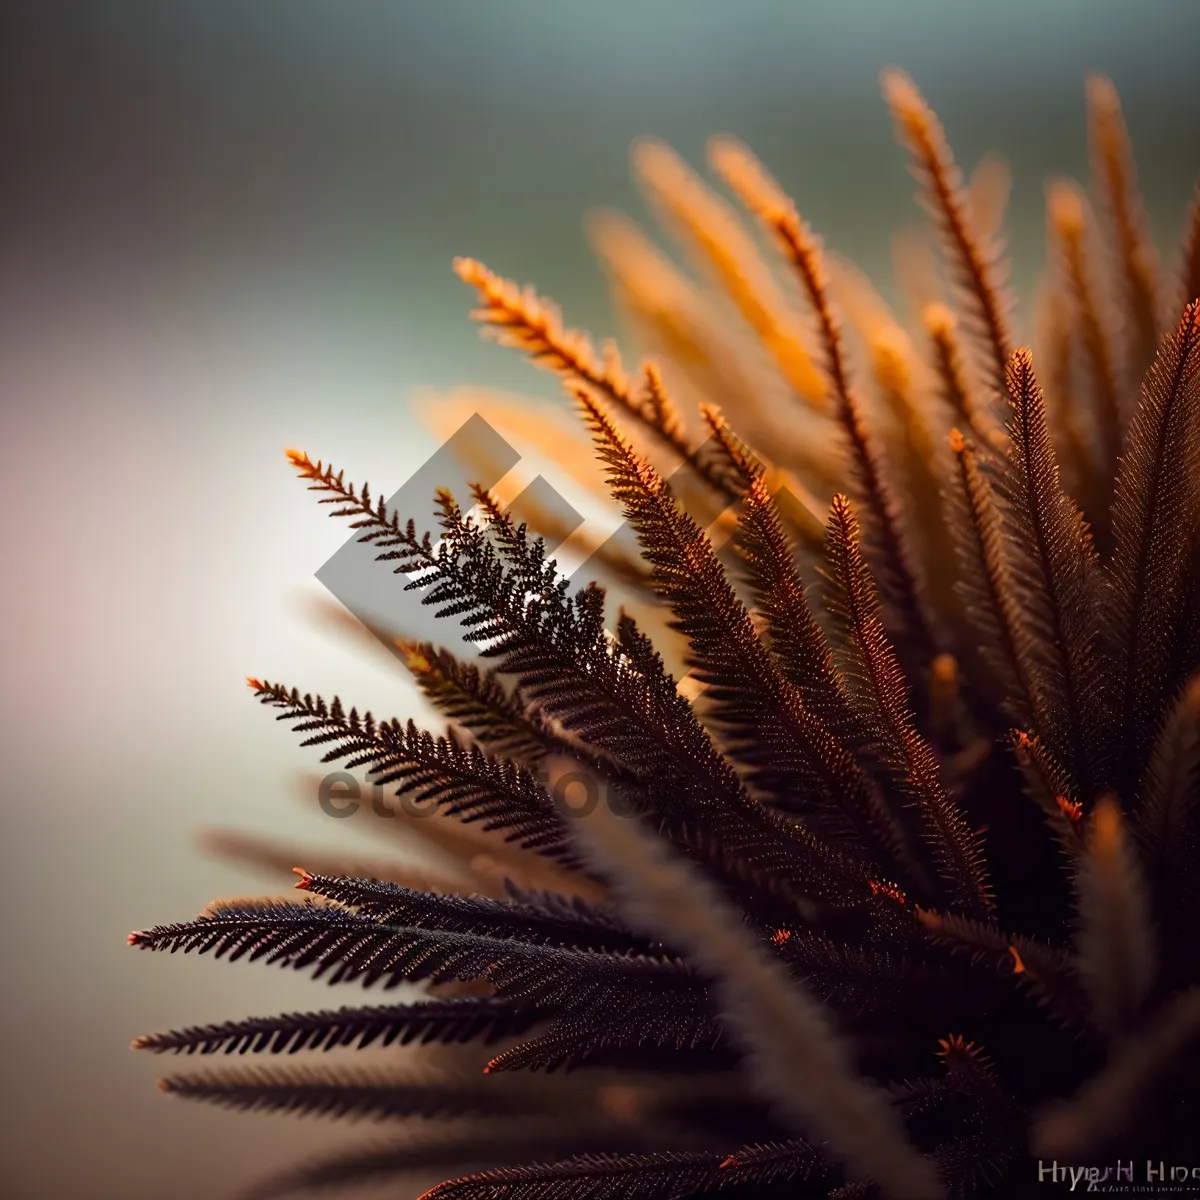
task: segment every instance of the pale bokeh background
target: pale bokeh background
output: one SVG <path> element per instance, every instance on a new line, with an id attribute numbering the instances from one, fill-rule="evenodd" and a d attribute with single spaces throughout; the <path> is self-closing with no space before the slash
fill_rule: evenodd
<path id="1" fill-rule="evenodd" d="M 280 448 L 296 443 L 392 490 L 433 450 L 406 405 L 413 388 L 479 381 L 550 396 L 554 385 L 504 352 L 479 344 L 465 317 L 470 297 L 448 271 L 452 254 L 470 253 L 557 296 L 573 320 L 605 333 L 614 328 L 579 223 L 595 204 L 638 209 L 625 158 L 634 135 L 658 133 L 696 162 L 709 132 L 733 131 L 761 152 L 830 243 L 875 271 L 885 266 L 890 230 L 913 217 L 910 183 L 877 93 L 876 72 L 889 61 L 906 66 L 939 110 L 963 162 L 999 146 L 1018 173 L 1010 217 L 1019 283 L 1028 284 L 1041 254 L 1041 179 L 1053 169 L 1084 172 L 1082 76 L 1095 66 L 1112 73 L 1123 95 L 1159 242 L 1174 242 L 1200 154 L 1200 6 L 1193 0 L 1010 0 L 1006 3 L 858 0 L 827 4 L 662 0 L 338 3 L 179 1 L 5 6 L 0 369 L 4 463 L 3 898 L 4 1121 L 0 1129 L 0 1194 L 19 1200 L 214 1198 L 304 1150 L 374 1132 L 225 1114 L 162 1099 L 151 1086 L 159 1061 L 126 1050 L 133 1033 L 283 1008 L 352 1001 L 266 967 L 132 953 L 123 943 L 129 928 L 190 916 L 215 894 L 261 890 L 259 879 L 197 853 L 192 831 L 213 824 L 349 844 L 357 831 L 293 800 L 288 784 L 312 759 L 248 697 L 241 678 L 252 671 L 404 714 L 416 704 L 405 684 L 311 629 L 296 602 L 345 535 L 291 478 Z"/>

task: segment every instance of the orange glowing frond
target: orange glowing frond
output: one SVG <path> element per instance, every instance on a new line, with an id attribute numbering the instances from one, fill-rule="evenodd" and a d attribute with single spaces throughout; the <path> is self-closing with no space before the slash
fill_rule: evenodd
<path id="1" fill-rule="evenodd" d="M 493 272 L 477 260 L 461 256 L 454 259 L 453 266 L 458 277 L 478 291 L 483 305 L 470 314 L 486 328 L 499 344 L 525 351 L 533 362 L 542 367 L 582 381 L 622 404 L 634 403 L 629 381 L 617 359 L 611 354 L 600 356 L 587 333 L 565 327 L 557 306 L 539 295 L 532 287 L 524 287 Z"/>
<path id="2" fill-rule="evenodd" d="M 320 464 L 314 464 L 305 451 L 292 448 L 285 448 L 285 454 L 291 464 L 300 474 L 304 478 L 310 478 L 319 473 Z"/>
<path id="3" fill-rule="evenodd" d="M 1078 800 L 1074 800 L 1060 794 L 1056 799 L 1057 806 L 1067 820 L 1073 823 L 1080 821 L 1082 817 L 1082 805 Z"/>
<path id="4" fill-rule="evenodd" d="M 938 1040 L 938 1057 L 945 1058 L 952 1054 L 959 1053 L 970 1053 L 976 1049 L 975 1044 L 966 1040 L 962 1034 L 953 1034 Z"/>
<path id="5" fill-rule="evenodd" d="M 1026 969 L 1025 965 L 1019 952 L 1016 947 L 1009 945 L 1008 951 L 1012 958 L 1013 962 L 1013 974 L 1020 974 L 1025 973 Z"/>
<path id="6" fill-rule="evenodd" d="M 898 886 L 887 881 L 869 880 L 869 886 L 872 892 L 877 895 L 885 895 L 903 905 L 908 903 L 907 896 Z"/>
<path id="7" fill-rule="evenodd" d="M 730 207 L 706 186 L 668 146 L 655 140 L 643 140 L 635 145 L 633 155 L 635 171 L 674 228 L 695 251 L 702 265 L 721 285 L 756 336 L 761 340 L 796 395 L 821 412 L 825 404 L 825 385 L 806 348 L 804 330 L 759 255 L 752 240 Z"/>

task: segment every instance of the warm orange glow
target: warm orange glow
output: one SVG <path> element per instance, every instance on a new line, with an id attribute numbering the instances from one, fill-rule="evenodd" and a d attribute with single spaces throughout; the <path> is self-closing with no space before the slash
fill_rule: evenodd
<path id="1" fill-rule="evenodd" d="M 869 885 L 873 893 L 877 895 L 881 894 L 886 895 L 902 904 L 907 904 L 907 898 L 904 892 L 896 885 L 886 881 L 868 880 Z"/>
<path id="2" fill-rule="evenodd" d="M 1071 800 L 1065 796 L 1060 795 L 1056 797 L 1056 802 L 1059 809 L 1068 820 L 1073 823 L 1078 822 L 1082 816 L 1082 806 L 1080 802 L 1075 800 Z"/>

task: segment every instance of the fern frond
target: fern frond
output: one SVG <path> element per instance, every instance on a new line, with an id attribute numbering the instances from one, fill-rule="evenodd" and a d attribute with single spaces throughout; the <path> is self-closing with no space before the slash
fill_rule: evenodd
<path id="1" fill-rule="evenodd" d="M 826 606 L 843 633 L 842 670 L 859 717 L 876 753 L 920 814 L 940 872 L 950 888 L 955 903 L 973 916 L 984 918 L 992 911 L 992 899 L 983 862 L 980 836 L 970 828 L 942 785 L 937 759 L 917 729 L 909 705 L 908 688 L 879 617 L 879 606 L 872 579 L 859 547 L 858 521 L 846 497 L 834 496 L 827 539 Z"/>
<path id="2" fill-rule="evenodd" d="M 844 744 L 776 669 L 704 533 L 677 504 L 659 475 L 636 455 L 592 399 L 581 393 L 580 400 L 608 473 L 613 494 L 638 534 L 645 558 L 652 565 L 657 591 L 672 607 L 675 627 L 689 639 L 695 676 L 707 684 L 714 716 L 727 730 L 732 753 L 757 770 L 782 776 L 793 789 L 818 788 L 847 820 L 881 835 L 889 852 L 902 844 L 900 830 L 872 794 L 870 782 Z"/>
<path id="3" fill-rule="evenodd" d="M 1058 180 L 1047 191 L 1048 216 L 1055 236 L 1056 250 L 1075 312 L 1091 383 L 1101 455 L 1100 474 L 1103 479 L 1111 479 L 1116 469 L 1125 417 L 1114 349 L 1115 341 L 1096 290 L 1087 247 L 1088 210 L 1085 200 L 1073 184 Z"/>
<path id="4" fill-rule="evenodd" d="M 1078 509 L 1064 491 L 1047 424 L 1044 397 L 1026 349 L 1014 351 L 1007 370 L 1007 388 L 1011 412 L 1011 456 L 1004 482 L 1008 500 L 1004 518 L 1013 583 L 1031 635 L 1030 653 L 1036 673 L 1034 723 L 1037 734 L 1078 783 L 1085 788 L 1095 779 L 1095 741 L 1099 724 L 1094 571 L 1095 555 Z"/>
<path id="5" fill-rule="evenodd" d="M 1159 305 L 1157 276 L 1158 254 L 1148 232 L 1149 223 L 1138 185 L 1133 153 L 1117 92 L 1110 78 L 1093 74 L 1087 81 L 1090 152 L 1093 178 L 1106 222 L 1121 293 L 1126 329 L 1126 372 L 1136 388 L 1154 355 L 1158 340 Z"/>
<path id="6" fill-rule="evenodd" d="M 540 1090 L 487 1086 L 482 1079 L 425 1079 L 342 1068 L 307 1068 L 275 1069 L 262 1068 L 203 1075 L 173 1075 L 159 1080 L 159 1089 L 167 1094 L 241 1111 L 280 1112 L 293 1115 L 378 1120 L 472 1116 L 547 1115 L 563 1103 L 563 1098 Z"/>
<path id="7" fill-rule="evenodd" d="M 1076 375 L 1076 343 L 1078 339 L 1078 323 L 1068 289 L 1057 273 L 1047 273 L 1038 291 L 1036 315 L 1036 354 L 1041 366 L 1049 424 L 1068 488 L 1103 532 L 1107 525 L 1111 478 L 1101 476 L 1091 434 L 1093 422 L 1085 421 Z M 1048 212 L 1048 257 L 1057 255 L 1057 242 L 1052 220 Z"/>
<path id="8" fill-rule="evenodd" d="M 474 933 L 496 938 L 516 938 L 529 943 L 626 953 L 650 951 L 650 944 L 626 929 L 611 910 L 574 898 L 521 898 L 493 899 L 481 896 L 435 895 L 380 881 L 311 874 L 296 868 L 301 877 L 295 887 L 312 894 L 327 897 L 381 923 Z"/>
<path id="9" fill-rule="evenodd" d="M 452 733 L 439 738 L 418 729 L 411 720 L 402 726 L 398 720 L 376 721 L 369 712 L 360 716 L 354 708 L 347 714 L 336 696 L 331 703 L 276 684 L 259 681 L 255 693 L 262 703 L 282 710 L 277 719 L 292 722 L 294 731 L 308 735 L 300 745 L 327 747 L 321 762 L 345 761 L 346 768 L 368 767 L 373 781 L 382 786 L 395 784 L 397 796 L 411 797 L 410 803 L 435 806 L 466 821 L 483 821 L 483 828 L 503 830 L 508 840 L 566 863 L 571 861 L 561 819 L 550 796 L 527 770 L 513 762 L 485 755 L 477 746 L 464 746 Z"/>
<path id="10" fill-rule="evenodd" d="M 701 412 L 711 432 L 740 475 L 745 489 L 736 545 L 744 558 L 757 609 L 764 620 L 773 654 L 783 675 L 803 696 L 810 709 L 821 716 L 843 740 L 852 743 L 856 735 L 840 678 L 837 674 L 828 640 L 810 608 L 796 562 L 795 548 L 787 537 L 776 501 L 771 495 L 765 470 L 745 444 L 733 433 L 722 413 L 708 405 Z"/>
<path id="11" fill-rule="evenodd" d="M 607 1066 L 614 1062 L 648 1066 L 655 1051 L 673 1052 L 679 1065 L 703 1070 L 709 1059 L 708 1052 L 714 1052 L 719 1065 L 728 1055 L 721 1052 L 724 1032 L 703 993 L 675 999 L 668 1006 L 659 999 L 640 1000 L 632 996 L 617 1012 L 574 1012 L 551 1023 L 543 1034 L 513 1046 L 491 1059 L 483 1070 L 488 1074 L 571 1069 L 585 1065 Z"/>
<path id="12" fill-rule="evenodd" d="M 1179 657 L 1183 642 L 1187 581 L 1200 503 L 1196 480 L 1200 470 L 1200 300 L 1188 305 L 1176 332 L 1165 339 L 1143 384 L 1141 401 L 1131 420 L 1116 480 L 1112 516 L 1115 550 L 1106 576 L 1105 609 L 1111 642 L 1113 692 L 1109 703 L 1126 770 L 1115 782 L 1126 791 L 1135 783 L 1168 700 L 1180 683 Z"/>
<path id="13" fill-rule="evenodd" d="M 955 420 L 961 423 L 982 446 L 995 453 L 1004 453 L 1007 447 L 1007 437 L 991 418 L 985 406 L 974 396 L 966 372 L 959 338 L 957 321 L 951 309 L 939 302 L 925 305 L 921 312 L 922 322 L 929 337 L 939 384 L 940 398 Z"/>
<path id="14" fill-rule="evenodd" d="M 800 217 L 791 201 L 745 149 L 728 138 L 709 143 L 711 163 L 750 211 L 761 220 L 796 273 L 816 317 L 830 387 L 863 500 L 873 551 L 878 554 L 880 577 L 890 603 L 895 606 L 903 629 L 928 662 L 936 652 L 936 645 L 925 610 L 920 581 L 880 452 L 867 426 L 860 399 L 851 388 L 839 320 L 831 302 L 820 243 Z"/>
<path id="15" fill-rule="evenodd" d="M 1139 1014 L 1155 978 L 1155 935 L 1151 925 L 1144 885 L 1120 808 L 1110 793 L 1100 798 L 1089 821 L 1085 853 L 1076 876 L 1079 917 L 1077 938 L 1078 968 L 1097 1024 L 1112 1037 L 1127 1031 Z"/>
<path id="16" fill-rule="evenodd" d="M 452 875 L 413 867 L 406 863 L 332 855 L 326 850 L 318 850 L 247 834 L 239 830 L 203 830 L 198 839 L 201 848 L 212 855 L 286 877 L 294 874 L 296 862 L 305 862 L 320 873 L 384 880 L 426 892 L 459 892 L 470 886 L 467 882 Z"/>
<path id="17" fill-rule="evenodd" d="M 1137 838 L 1145 855 L 1147 876 L 1163 899 L 1172 895 L 1180 874 L 1185 871 L 1184 854 L 1190 843 L 1189 830 L 1191 815 L 1200 801 L 1200 675 L 1195 675 L 1190 681 L 1171 709 L 1156 740 L 1138 790 L 1139 798 L 1135 816 Z"/>
<path id="18" fill-rule="evenodd" d="M 545 558 L 542 543 L 529 541 L 522 530 L 508 531 L 507 568 L 482 528 L 463 516 L 450 496 L 441 495 L 444 538 L 435 550 L 430 535 L 417 536 L 411 520 L 406 529 L 380 505 L 364 538 L 378 534 L 384 560 L 398 562 L 396 570 L 416 577 L 408 586 L 426 588 L 424 603 L 438 607 L 438 616 L 455 616 L 472 637 L 490 641 L 483 655 L 499 659 L 500 672 L 514 675 L 527 700 L 637 781 L 635 792 L 644 803 L 678 820 L 685 811 L 692 822 L 722 813 L 727 821 L 747 806 L 742 787 L 729 764 L 721 757 L 658 655 L 628 619 L 620 621 L 615 645 L 603 624 L 604 591 L 592 584 L 569 597 L 569 584 Z M 329 469 L 323 474 L 353 500 L 352 511 L 361 512 L 361 499 Z M 742 830 L 741 841 L 748 851 L 752 842 Z"/>
<path id="19" fill-rule="evenodd" d="M 1028 988 L 1038 1002 L 1044 1004 L 1060 1021 L 1077 1029 L 1087 1028 L 1089 1023 L 1088 1006 L 1075 972 L 1073 962 L 1062 949 L 1019 935 L 1008 935 L 993 924 L 985 924 L 955 915 L 918 910 L 915 915 L 929 936 L 955 953 L 968 955 L 974 963 L 987 963 L 1002 977 L 1012 978 L 1021 986 Z"/>
<path id="20" fill-rule="evenodd" d="M 420 1200 L 548 1200 L 624 1200 L 635 1195 L 639 1200 L 670 1200 L 693 1193 L 710 1182 L 721 1162 L 721 1155 L 706 1152 L 642 1155 L 593 1154 L 555 1163 L 496 1169 L 442 1183 L 424 1193 Z"/>
<path id="21" fill-rule="evenodd" d="M 338 1047 L 422 1043 L 451 1044 L 473 1042 L 488 1044 L 500 1038 L 523 1034 L 541 1019 L 535 1014 L 518 1009 L 513 1002 L 486 997 L 448 997 L 394 1005 L 353 1007 L 225 1022 L 213 1025 L 191 1027 L 134 1038 L 133 1048 L 159 1053 L 241 1054 L 250 1053 L 291 1054 L 304 1050 L 328 1050 Z"/>
<path id="22" fill-rule="evenodd" d="M 278 904 L 224 912 L 185 923 L 161 926 L 129 935 L 130 944 L 148 949 L 203 953 L 231 959 L 263 960 L 300 970 L 315 966 L 314 977 L 328 976 L 331 984 L 360 978 L 367 986 L 383 978 L 390 989 L 403 981 L 483 980 L 493 985 L 498 996 L 512 998 L 546 1013 L 589 1006 L 619 1005 L 619 996 L 660 985 L 668 992 L 686 991 L 697 986 L 692 970 L 674 960 L 658 957 L 624 956 L 541 945 L 446 930 L 434 931 L 385 924 L 332 907 Z"/>
<path id="23" fill-rule="evenodd" d="M 731 338 L 727 338 L 694 283 L 675 267 L 634 222 L 615 212 L 589 213 L 587 228 L 589 239 L 610 281 L 615 300 L 645 340 L 683 373 L 701 394 L 729 396 L 740 405 L 755 405 L 753 374 Z"/>
<path id="24" fill-rule="evenodd" d="M 247 1194 L 247 1200 L 271 1200 L 303 1190 L 330 1191 L 354 1185 L 391 1181 L 431 1170 L 460 1172 L 468 1165 L 491 1169 L 501 1164 L 560 1161 L 567 1155 L 612 1153 L 614 1147 L 622 1147 L 628 1152 L 644 1149 L 649 1138 L 626 1122 L 599 1119 L 590 1112 L 585 1120 L 524 1118 L 514 1122 L 493 1121 L 482 1127 L 461 1124 L 408 1136 L 401 1141 L 369 1144 L 335 1155 L 321 1158 L 261 1182 Z"/>
<path id="25" fill-rule="evenodd" d="M 929 1163 L 913 1151 L 880 1090 L 854 1075 L 848 1050 L 830 1027 L 822 1009 L 784 973 L 726 909 L 710 886 L 681 860 L 669 858 L 663 844 L 646 831 L 601 809 L 573 831 L 593 865 L 612 879 L 618 907 L 633 926 L 654 937 L 666 931 L 700 969 L 713 978 L 718 1005 L 747 1054 L 754 1080 L 792 1126 L 828 1140 L 832 1152 L 866 1175 L 879 1180 L 887 1194 L 912 1200 L 943 1195 Z"/>
<path id="26" fill-rule="evenodd" d="M 506 691 L 496 673 L 462 661 L 444 649 L 402 638 L 396 641 L 405 665 L 422 691 L 434 705 L 495 754 L 516 759 L 534 766 L 550 753 L 563 754 L 568 747 L 524 701 L 520 694 Z"/>
<path id="27" fill-rule="evenodd" d="M 652 140 L 643 140 L 634 145 L 633 168 L 661 212 L 723 289 L 769 354 L 795 395 L 816 412 L 826 411 L 826 388 L 806 345 L 806 334 L 734 213 L 696 177 L 668 146 Z"/>
<path id="28" fill-rule="evenodd" d="M 720 1162 L 717 1188 L 748 1183 L 758 1184 L 816 1182 L 827 1185 L 830 1174 L 830 1164 L 822 1152 L 801 1138 L 760 1144 L 741 1148 Z"/>
<path id="29" fill-rule="evenodd" d="M 517 284 L 497 276 L 482 264 L 470 258 L 456 258 L 453 267 L 460 278 L 479 292 L 483 306 L 472 314 L 503 345 L 525 351 L 533 362 L 570 380 L 584 384 L 637 419 L 653 435 L 686 462 L 717 492 L 728 495 L 726 487 L 688 440 L 674 412 L 655 402 L 654 386 L 641 395 L 623 369 L 615 347 L 609 344 L 603 357 L 598 356 L 587 334 L 563 327 L 559 311 L 530 288 L 521 289 Z"/>
<path id="30" fill-rule="evenodd" d="M 976 458 L 975 447 L 954 428 L 948 439 L 957 469 L 957 487 L 950 489 L 952 519 L 951 526 L 959 561 L 959 587 L 967 617 L 978 640 L 976 644 L 1000 686 L 1006 707 L 1020 720 L 1041 707 L 1035 680 L 1035 651 L 1021 613 L 1006 557 L 1002 519 L 993 490 Z"/>
<path id="31" fill-rule="evenodd" d="M 1061 847 L 1073 863 L 1083 851 L 1085 827 L 1081 802 L 1070 779 L 1039 738 L 1024 731 L 1014 729 L 1010 733 L 1017 761 L 1025 778 L 1027 792 L 1042 810 Z"/>
<path id="32" fill-rule="evenodd" d="M 911 153 L 912 170 L 922 187 L 921 197 L 942 242 L 950 273 L 968 320 L 967 329 L 991 384 L 1002 393 L 1005 368 L 1013 343 L 1008 321 L 1012 303 L 1004 287 L 1007 273 L 1002 247 L 994 230 L 987 234 L 971 217 L 961 175 L 948 146 L 942 126 L 911 80 L 902 72 L 890 67 L 882 76 L 883 93 L 894 118 L 899 139 Z"/>
<path id="33" fill-rule="evenodd" d="M 892 435 L 890 450 L 905 488 L 903 509 L 911 532 L 911 542 L 917 552 L 930 610 L 944 617 L 956 611 L 953 589 L 955 575 L 953 560 L 943 552 L 947 531 L 942 490 L 947 469 L 944 445 L 932 435 L 936 426 L 919 375 L 919 366 L 906 334 L 898 329 L 883 328 L 868 340 L 876 391 L 890 413 L 896 432 Z"/>

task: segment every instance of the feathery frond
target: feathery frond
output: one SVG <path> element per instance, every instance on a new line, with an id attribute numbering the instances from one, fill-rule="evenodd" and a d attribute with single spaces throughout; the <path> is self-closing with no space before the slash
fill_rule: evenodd
<path id="1" fill-rule="evenodd" d="M 1085 850 L 1077 879 L 1080 924 L 1077 939 L 1079 973 L 1088 994 L 1097 1024 L 1114 1037 L 1131 1027 L 1154 982 L 1155 948 L 1143 881 L 1120 808 L 1111 794 L 1101 797 L 1090 818 Z"/>
<path id="2" fill-rule="evenodd" d="M 819 1132 L 851 1168 L 879 1181 L 885 1194 L 907 1200 L 931 1200 L 943 1194 L 935 1174 L 908 1143 L 883 1097 L 872 1085 L 854 1076 L 846 1050 L 813 1000 L 789 984 L 781 969 L 746 934 L 737 918 L 725 910 L 715 893 L 681 861 L 669 859 L 660 844 L 631 823 L 600 810 L 574 833 L 596 868 L 612 878 L 619 908 L 634 926 L 655 937 L 667 930 L 706 974 L 710 975 L 734 1034 L 747 1053 L 752 1074 L 789 1123 Z"/>
<path id="3" fill-rule="evenodd" d="M 940 872 L 957 904 L 973 917 L 985 917 L 993 907 L 984 866 L 979 835 L 969 827 L 943 787 L 936 758 L 915 727 L 905 680 L 881 621 L 874 584 L 860 550 L 858 521 L 846 497 L 834 496 L 829 526 L 826 603 L 843 634 L 843 674 L 872 748 L 891 775 L 897 788 L 917 807 Z"/>
<path id="4" fill-rule="evenodd" d="M 1007 369 L 1006 384 L 1010 407 L 1012 448 L 1004 485 L 1007 493 L 1006 526 L 1014 591 L 1030 630 L 1037 704 L 1033 711 L 1035 730 L 1051 751 L 1087 789 L 1094 784 L 1099 701 L 1096 662 L 1095 555 L 1078 509 L 1062 488 L 1055 452 L 1049 435 L 1043 393 L 1034 374 L 1031 354 L 1023 349 L 1015 351 Z"/>
<path id="5" fill-rule="evenodd" d="M 590 230 L 626 316 L 658 358 L 627 374 L 618 351 L 566 327 L 553 304 L 465 258 L 454 269 L 479 295 L 484 330 L 558 375 L 583 422 L 473 391 L 435 402 L 435 427 L 449 433 L 472 413 L 584 480 L 589 499 L 626 527 L 602 545 L 599 520 L 578 527 L 517 490 L 486 446 L 454 451 L 486 484 L 433 493 L 431 511 L 399 511 L 325 462 L 289 450 L 292 467 L 363 550 L 446 625 L 440 644 L 409 637 L 398 619 L 334 622 L 398 656 L 447 727 L 436 733 L 253 678 L 254 693 L 323 757 L 397 793 L 391 829 L 446 853 L 446 865 L 410 866 L 220 833 L 209 847 L 252 866 L 296 872 L 304 900 L 215 900 L 195 919 L 130 934 L 140 948 L 273 963 L 327 981 L 406 990 L 397 1001 L 191 1025 L 134 1039 L 151 1054 L 252 1055 L 237 1072 L 169 1075 L 163 1090 L 230 1108 L 395 1122 L 403 1132 L 264 1181 L 253 1196 L 391 1182 L 434 1168 L 448 1177 L 425 1200 L 608 1200 L 976 1198 L 1025 1194 L 1037 1154 L 1084 1159 L 1114 1144 L 1126 1157 L 1176 1161 L 1193 1147 L 1200 941 L 1200 209 L 1194 202 L 1167 315 L 1121 108 L 1107 79 L 1087 84 L 1097 240 L 1083 193 L 1066 183 L 1048 190 L 1048 258 L 1036 321 L 1041 390 L 1029 350 L 1015 348 L 1001 232 L 1011 176 L 993 155 L 964 184 L 938 120 L 908 77 L 889 69 L 882 86 L 935 236 L 905 232 L 894 248 L 911 330 L 864 275 L 824 245 L 750 151 L 726 136 L 708 143 L 708 164 L 767 233 L 797 289 L 800 311 L 727 203 L 661 142 L 638 143 L 634 171 L 700 273 L 694 281 L 624 217 L 595 217 Z M 548 547 L 570 565 L 584 552 L 621 593 L 573 583 Z"/>
<path id="6" fill-rule="evenodd" d="M 1112 518 L 1114 547 L 1105 594 L 1116 690 L 1109 700 L 1112 720 L 1125 731 L 1121 757 L 1127 771 L 1115 781 L 1126 790 L 1137 779 L 1166 704 L 1179 686 L 1185 620 L 1186 580 L 1200 514 L 1200 491 L 1195 484 L 1200 471 L 1200 303 L 1188 304 L 1176 332 L 1166 337 L 1146 377 L 1140 403 L 1131 421 L 1116 479 Z"/>
<path id="7" fill-rule="evenodd" d="M 1126 370 L 1136 387 L 1154 355 L 1158 339 L 1157 251 L 1148 235 L 1148 220 L 1137 184 L 1133 154 L 1118 95 L 1110 79 L 1095 74 L 1087 80 L 1090 145 L 1093 176 L 1108 229 L 1119 282 L 1126 329 Z"/>
<path id="8" fill-rule="evenodd" d="M 1014 343 L 1008 325 L 1012 302 L 1004 288 L 1007 271 L 997 234 L 972 218 L 959 169 L 953 160 L 942 126 L 910 79 L 902 72 L 890 67 L 882 76 L 884 96 L 892 112 L 899 137 L 912 156 L 912 170 L 922 187 L 921 197 L 941 238 L 953 280 L 969 320 L 968 330 L 991 385 L 1002 391 L 1006 365 Z"/>

